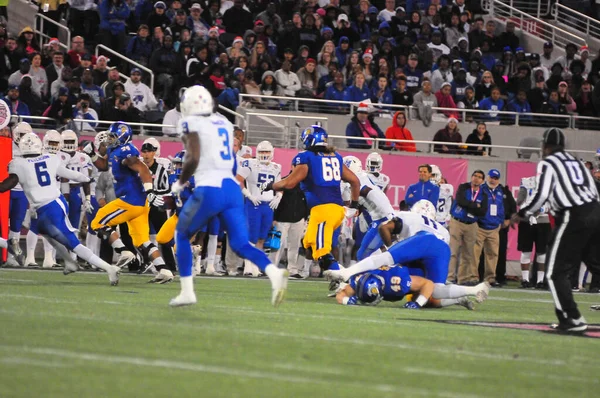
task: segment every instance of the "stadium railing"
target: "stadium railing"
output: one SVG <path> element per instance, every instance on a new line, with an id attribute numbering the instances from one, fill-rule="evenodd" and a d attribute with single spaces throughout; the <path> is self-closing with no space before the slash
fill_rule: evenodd
<path id="1" fill-rule="evenodd" d="M 551 10 L 551 0 L 540 0 L 536 1 L 526 0 L 501 0 L 502 2 L 507 4 L 512 7 L 539 18 L 549 15 Z"/>
<path id="2" fill-rule="evenodd" d="M 530 113 L 521 113 L 505 111 L 494 111 L 498 116 L 497 120 L 491 119 L 487 116 L 491 113 L 486 110 L 472 110 L 449 108 L 433 107 L 432 109 L 438 113 L 434 116 L 442 121 L 444 117 L 444 112 L 455 114 L 461 121 L 470 122 L 484 121 L 488 123 L 498 123 L 504 125 L 514 125 L 519 126 L 577 128 L 585 121 L 585 128 L 589 130 L 600 130 L 600 118 L 586 117 L 575 115 L 561 115 Z M 276 96 L 268 96 L 249 94 L 240 94 L 240 103 L 253 103 L 247 110 L 252 111 L 263 109 L 294 112 L 306 112 L 345 115 L 351 116 L 355 114 L 355 110 L 359 103 L 355 102 Z M 408 120 L 419 120 L 417 108 L 413 106 L 407 106 L 387 104 L 368 103 L 374 113 L 381 115 L 393 115 L 396 111 L 404 110 Z M 272 105 L 277 101 L 280 105 Z M 260 104 L 272 104 L 266 106 Z M 257 104 L 257 100 L 262 101 Z"/>
<path id="3" fill-rule="evenodd" d="M 595 39 L 600 40 L 600 21 L 560 3 L 556 2 L 552 8 L 551 12 L 555 22 L 562 24 L 569 28 L 585 34 Z"/>
<path id="4" fill-rule="evenodd" d="M 34 32 L 38 35 L 39 39 L 39 44 L 40 48 L 43 48 L 44 44 L 49 41 L 51 37 L 44 33 L 44 24 L 51 24 L 55 25 L 58 29 L 64 31 L 66 34 L 67 45 L 59 41 L 59 45 L 67 51 L 69 50 L 69 45 L 71 42 L 71 32 L 69 28 L 65 25 L 59 23 L 46 16 L 41 13 L 36 13 L 36 20 Z"/>
<path id="5" fill-rule="evenodd" d="M 502 20 L 515 22 L 517 26 L 521 30 L 537 37 L 544 41 L 550 41 L 558 48 L 563 48 L 569 43 L 574 43 L 579 47 L 587 45 L 585 38 L 570 32 L 520 10 L 500 0 L 483 0 L 482 3 L 484 9 L 493 17 Z"/>
<path id="6" fill-rule="evenodd" d="M 155 77 L 153 71 L 147 67 L 140 64 L 133 60 L 110 48 L 101 44 L 98 44 L 95 49 L 95 54 L 98 58 L 100 51 L 109 53 L 140 69 L 145 72 L 149 75 L 150 82 L 149 86 L 152 91 L 154 91 L 154 87 Z M 120 72 L 119 73 L 120 77 L 127 79 L 130 77 Z"/>

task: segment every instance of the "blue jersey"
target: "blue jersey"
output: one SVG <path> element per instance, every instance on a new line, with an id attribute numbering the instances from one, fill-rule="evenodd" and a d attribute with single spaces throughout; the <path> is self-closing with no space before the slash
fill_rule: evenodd
<path id="1" fill-rule="evenodd" d="M 108 159 L 114 179 L 114 187 L 116 196 L 129 204 L 137 206 L 144 206 L 146 202 L 146 195 L 140 178 L 138 174 L 123 163 L 124 160 L 130 157 L 139 157 L 140 153 L 132 143 L 127 144 L 116 148 L 112 148 L 108 150 Z"/>
<path id="2" fill-rule="evenodd" d="M 407 268 L 400 266 L 393 266 L 391 267 L 385 266 L 370 272 L 372 274 L 380 276 L 384 281 L 385 285 L 382 294 L 384 301 L 401 301 L 408 292 L 409 294 L 412 281 Z M 352 277 L 349 281 L 349 285 L 356 291 L 356 284 L 358 280 L 363 274 L 359 274 Z"/>
<path id="3" fill-rule="evenodd" d="M 176 201 L 176 213 L 178 216 L 183 206 L 186 202 L 193 194 L 193 190 L 195 186 L 194 181 L 193 175 L 188 181 L 189 184 L 178 194 L 180 201 Z M 172 186 L 175 182 L 179 180 L 179 176 L 175 174 L 171 174 L 169 177 L 169 185 Z"/>
<path id="4" fill-rule="evenodd" d="M 307 176 L 301 185 L 301 189 L 304 191 L 309 209 L 315 206 L 326 204 L 336 204 L 343 206 L 340 186 L 342 179 L 343 160 L 341 155 L 334 153 L 329 154 L 318 152 L 304 151 L 299 153 L 292 162 L 294 166 L 306 164 L 309 169 Z"/>

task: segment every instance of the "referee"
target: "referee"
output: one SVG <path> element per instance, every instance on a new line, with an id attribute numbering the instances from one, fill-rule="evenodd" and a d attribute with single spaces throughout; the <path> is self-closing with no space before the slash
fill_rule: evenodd
<path id="1" fill-rule="evenodd" d="M 537 169 L 537 183 L 530 201 L 526 202 L 519 212 L 512 220 L 515 223 L 536 214 L 547 202 L 555 219 L 555 228 L 550 239 L 548 255 L 545 260 L 548 284 L 552 294 L 559 323 L 551 326 L 561 332 L 584 332 L 587 328 L 586 321 L 581 315 L 573 298 L 569 276 L 575 268 L 579 268 L 581 261 L 585 262 L 592 274 L 596 275 L 600 274 L 600 209 L 598 190 L 588 169 L 580 161 L 565 150 L 565 136 L 559 128 L 549 128 L 544 132 L 542 148 L 544 157 L 539 163 Z"/>

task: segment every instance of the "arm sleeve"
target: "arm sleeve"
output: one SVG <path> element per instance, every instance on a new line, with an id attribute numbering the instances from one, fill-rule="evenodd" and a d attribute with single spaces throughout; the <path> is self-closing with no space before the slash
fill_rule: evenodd
<path id="1" fill-rule="evenodd" d="M 66 168 L 66 167 L 61 164 L 59 166 L 57 170 L 57 175 L 61 177 L 69 179 L 69 180 L 78 182 L 82 183 L 86 183 L 90 181 L 90 178 L 79 172 L 74 171 Z"/>
<path id="2" fill-rule="evenodd" d="M 96 185 L 95 191 L 95 195 L 97 200 L 100 200 L 105 198 L 105 191 L 104 193 L 105 187 L 106 179 L 103 171 L 98 178 Z"/>
<path id="3" fill-rule="evenodd" d="M 548 199 L 550 194 L 550 190 L 554 183 L 554 171 L 546 161 L 541 161 L 537 166 L 536 187 L 532 195 L 532 199 L 524 204 L 519 212 L 520 217 L 531 216 L 541 208 Z"/>
<path id="4" fill-rule="evenodd" d="M 526 201 L 527 197 L 527 189 L 524 187 L 520 187 L 519 190 L 516 202 L 517 205 L 520 206 Z"/>

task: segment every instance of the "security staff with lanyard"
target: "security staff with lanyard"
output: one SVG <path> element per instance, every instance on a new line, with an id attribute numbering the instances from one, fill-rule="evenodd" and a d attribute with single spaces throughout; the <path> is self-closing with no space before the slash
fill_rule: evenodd
<path id="1" fill-rule="evenodd" d="M 555 227 L 550 241 L 546 264 L 547 279 L 553 298 L 559 323 L 551 326 L 561 332 L 584 332 L 587 328 L 586 320 L 581 315 L 573 298 L 569 276 L 575 268 L 579 268 L 581 261 L 585 262 L 589 270 L 595 275 L 600 274 L 600 213 L 599 194 L 591 174 L 584 164 L 565 150 L 565 135 L 559 128 L 549 128 L 544 132 L 542 148 L 544 158 L 538 163 L 536 180 L 537 185 L 530 201 L 524 204 L 518 214 L 511 219 L 513 223 L 536 214 L 547 201 L 555 218 Z"/>

